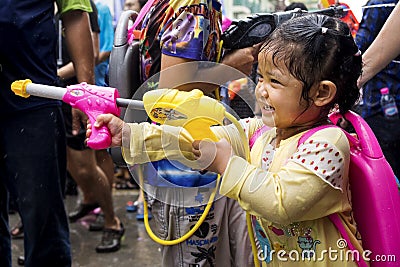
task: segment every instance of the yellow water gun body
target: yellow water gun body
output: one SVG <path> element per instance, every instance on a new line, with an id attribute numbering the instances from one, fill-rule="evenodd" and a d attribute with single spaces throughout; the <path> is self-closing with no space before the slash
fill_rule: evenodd
<path id="1" fill-rule="evenodd" d="M 144 107 L 150 119 L 158 123 L 174 126 L 179 126 L 185 128 L 195 140 L 211 139 L 213 141 L 219 141 L 215 135 L 211 130 L 210 127 L 214 125 L 222 125 L 224 120 L 226 111 L 224 106 L 219 102 L 214 99 L 204 95 L 203 92 L 197 89 L 188 92 L 172 89 L 159 89 L 145 93 L 143 99 Z"/>

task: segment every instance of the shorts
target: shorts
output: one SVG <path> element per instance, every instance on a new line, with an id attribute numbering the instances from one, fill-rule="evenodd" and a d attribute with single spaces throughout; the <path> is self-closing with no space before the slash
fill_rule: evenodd
<path id="1" fill-rule="evenodd" d="M 246 217 L 246 213 L 239 205 L 237 201 L 224 197 L 218 196 L 214 202 L 205 220 L 194 234 L 186 240 L 179 244 L 171 246 L 161 246 L 161 256 L 162 266 L 168 267 L 183 266 L 194 266 L 198 267 L 215 266 L 227 266 L 234 267 L 249 266 L 254 266 L 252 250 L 247 228 Z M 186 207 L 170 205 L 153 199 L 152 206 L 152 213 L 154 217 L 154 233 L 162 239 L 176 239 L 184 235 L 196 224 L 205 208 L 205 206 Z M 182 195 L 170 191 L 172 198 L 181 199 Z"/>
<path id="2" fill-rule="evenodd" d="M 67 146 L 75 150 L 81 151 L 89 148 L 85 145 L 86 133 L 85 129 L 85 125 L 82 124 L 77 135 L 73 135 L 72 132 L 72 110 L 71 106 L 65 103 L 62 104 L 62 109 L 64 117 L 66 132 L 66 134 Z"/>

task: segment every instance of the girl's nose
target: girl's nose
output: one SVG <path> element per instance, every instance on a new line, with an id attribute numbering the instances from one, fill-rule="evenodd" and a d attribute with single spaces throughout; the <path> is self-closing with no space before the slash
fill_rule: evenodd
<path id="1" fill-rule="evenodd" d="M 263 83 L 259 83 L 257 86 L 257 89 L 259 93 L 262 97 L 266 98 L 268 97 L 268 93 L 264 84 Z"/>

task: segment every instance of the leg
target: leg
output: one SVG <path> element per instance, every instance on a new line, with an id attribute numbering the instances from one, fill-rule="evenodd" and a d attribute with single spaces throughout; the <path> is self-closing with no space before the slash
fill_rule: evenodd
<path id="1" fill-rule="evenodd" d="M 9 190 L 16 198 L 24 227 L 25 266 L 29 267 L 36 266 L 71 266 L 71 260 L 68 223 L 64 206 L 61 181 L 66 176 L 65 155 L 65 132 L 60 109 L 56 106 L 28 112 L 15 116 L 6 122 L 1 134 L 3 142 L 1 146 L 7 157 L 3 160 L 7 168 L 5 176 Z"/>
<path id="2" fill-rule="evenodd" d="M 10 234 L 8 230 L 8 194 L 7 190 L 5 186 L 5 180 L 1 177 L 4 177 L 3 172 L 4 174 L 4 167 L 3 161 L 0 160 L 1 167 L 0 178 L 0 266 L 11 267 L 11 245 Z M 0 153 L 1 158 L 4 158 L 2 153 Z"/>
<path id="3" fill-rule="evenodd" d="M 225 204 L 227 212 L 227 215 L 224 219 L 223 225 L 224 224 L 228 225 L 223 229 L 228 229 L 230 249 L 231 249 L 232 260 L 232 264 L 239 267 L 242 266 L 254 266 L 253 254 L 250 240 L 246 220 L 246 212 L 242 209 L 237 201 L 229 198 L 225 198 Z"/>
<path id="4" fill-rule="evenodd" d="M 87 149 L 80 151 L 68 148 L 68 169 L 74 179 L 83 192 L 83 204 L 95 203 L 99 204 L 104 214 L 105 220 L 105 228 L 120 229 L 120 224 L 119 219 L 115 216 L 114 211 L 111 192 L 111 188 L 108 177 L 105 173 L 97 164 L 95 150 Z"/>
<path id="5" fill-rule="evenodd" d="M 95 164 L 94 151 L 82 149 L 83 150 L 78 150 L 67 146 L 67 165 L 68 171 L 73 179 L 83 192 L 82 201 L 75 210 L 69 213 L 69 218 L 70 222 L 74 222 L 79 219 L 87 215 L 91 211 L 100 206 L 96 197 L 98 187 L 92 185 L 97 185 L 97 181 L 93 181 L 96 179 L 91 177 L 96 174 L 98 170 Z"/>
<path id="6" fill-rule="evenodd" d="M 87 149 L 84 144 L 85 136 L 85 130 L 81 129 L 77 136 L 72 135 L 72 127 L 70 122 L 72 121 L 71 110 L 69 106 L 64 105 L 63 109 L 66 120 L 66 130 L 68 147 L 67 152 L 68 171 L 81 189 L 83 193 L 83 198 L 84 212 L 79 212 L 74 214 L 70 214 L 70 219 L 77 219 L 84 216 L 90 209 L 99 205 L 104 213 L 104 224 L 103 237 L 100 245 L 96 249 L 97 252 L 111 252 L 119 249 L 122 236 L 124 232 L 123 226 L 118 217 L 115 216 L 111 192 L 111 186 L 110 182 L 113 178 L 114 169 L 111 158 L 105 151 L 96 152 L 95 150 Z"/>
<path id="7" fill-rule="evenodd" d="M 139 194 L 137 199 L 133 204 L 135 207 L 137 211 L 136 218 L 138 221 L 144 221 L 144 200 L 145 198 L 144 193 L 142 188 L 139 190 Z M 134 165 L 136 166 L 129 167 L 129 171 L 132 172 L 132 176 L 135 176 L 139 184 L 143 181 L 144 181 L 145 170 L 145 166 L 143 165 Z M 148 212 L 148 220 L 151 220 L 153 216 L 152 215 L 151 209 L 149 207 Z"/>
<path id="8" fill-rule="evenodd" d="M 112 160 L 111 155 L 105 150 L 96 150 L 96 161 L 98 166 L 102 169 L 106 176 L 107 177 L 110 189 L 111 190 L 114 177 L 114 164 Z"/>
<path id="9" fill-rule="evenodd" d="M 107 158 L 108 153 L 100 155 L 100 160 L 103 170 L 99 165 L 96 158 L 96 152 L 90 149 L 80 150 L 75 150 L 68 147 L 68 169 L 76 181 L 78 186 L 82 189 L 83 195 L 83 203 L 98 203 L 101 208 L 104 215 L 104 223 L 103 236 L 101 242 L 96 248 L 96 252 L 111 252 L 119 250 L 122 237 L 124 233 L 124 229 L 122 224 L 114 212 L 112 194 L 112 188 L 110 182 L 113 178 L 113 166 L 112 161 Z"/>

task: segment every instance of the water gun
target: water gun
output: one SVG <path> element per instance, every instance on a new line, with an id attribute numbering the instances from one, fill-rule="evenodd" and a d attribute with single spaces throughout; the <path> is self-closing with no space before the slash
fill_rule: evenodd
<path id="1" fill-rule="evenodd" d="M 239 130 L 241 126 L 234 116 L 227 112 L 223 104 L 212 98 L 203 95 L 202 91 L 195 89 L 189 92 L 172 89 L 159 89 L 146 92 L 143 97 L 143 101 L 119 98 L 118 90 L 110 87 L 101 87 L 84 83 L 68 86 L 65 88 L 32 83 L 32 80 L 20 80 L 12 83 L 11 88 L 14 93 L 18 95 L 26 98 L 31 95 L 53 99 L 62 100 L 75 108 L 79 109 L 88 115 L 90 122 L 93 124 L 99 114 L 109 113 L 120 116 L 120 107 L 125 107 L 135 109 L 145 109 L 149 117 L 157 123 L 183 127 L 197 140 L 210 139 L 213 141 L 219 141 L 210 128 L 212 125 L 222 125 L 225 117 L 229 119 Z M 216 187 L 212 193 L 204 211 L 195 225 L 186 234 L 179 238 L 172 240 L 165 240 L 158 237 L 154 234 L 149 225 L 148 218 L 148 211 L 146 201 L 144 204 L 144 218 L 146 230 L 150 237 L 156 242 L 163 245 L 174 245 L 185 241 L 197 231 L 204 221 L 210 210 L 219 186 L 220 179 L 218 177 Z M 87 143 L 90 148 L 97 149 L 108 148 L 111 144 L 111 135 L 107 127 L 104 126 L 98 129 L 93 128 L 92 133 Z M 238 130 L 244 144 L 247 144 L 247 138 L 244 131 Z M 247 161 L 250 159 L 248 146 L 245 147 Z M 252 248 L 255 253 L 256 247 L 254 240 L 252 240 Z M 250 227 L 250 217 L 248 214 L 247 221 Z M 256 255 L 254 261 L 257 263 Z M 143 184 L 142 180 L 139 184 Z"/>
<path id="2" fill-rule="evenodd" d="M 180 126 L 186 129 L 195 140 L 211 139 L 213 141 L 218 141 L 218 139 L 211 130 L 210 127 L 214 125 L 222 125 L 226 114 L 226 110 L 223 104 L 212 98 L 203 95 L 202 91 L 198 89 L 194 89 L 188 92 L 171 89 L 159 89 L 147 92 L 144 94 L 143 99 L 144 107 L 151 120 L 161 124 L 165 124 L 173 126 Z"/>
<path id="3" fill-rule="evenodd" d="M 318 14 L 341 18 L 345 15 L 343 6 L 332 6 L 324 9 L 308 12 L 299 8 L 283 12 L 267 13 L 259 13 L 242 20 L 233 20 L 228 29 L 224 31 L 222 35 L 223 45 L 224 49 L 238 49 L 252 46 L 265 40 L 273 31 L 277 26 L 290 19 L 310 14 Z"/>
<path id="4" fill-rule="evenodd" d="M 68 86 L 65 88 L 32 83 L 32 80 L 20 80 L 12 83 L 11 88 L 15 94 L 26 98 L 31 95 L 53 99 L 61 100 L 75 108 L 79 109 L 87 115 L 92 125 L 95 121 L 97 116 L 101 114 L 109 113 L 120 116 L 120 107 L 126 107 L 132 109 L 145 110 L 151 120 L 161 124 L 184 127 L 196 140 L 210 139 L 214 141 L 219 141 L 210 128 L 212 125 L 222 125 L 225 117 L 231 120 L 236 120 L 234 116 L 229 114 L 221 103 L 214 99 L 203 95 L 202 91 L 197 89 L 187 92 L 174 89 L 159 89 L 146 92 L 143 97 L 143 101 L 119 98 L 118 90 L 114 88 L 91 85 L 84 83 Z M 103 125 L 101 128 L 92 128 L 92 133 L 87 143 L 90 148 L 97 149 L 101 149 L 108 148 L 111 144 L 111 136 L 107 127 Z"/>

